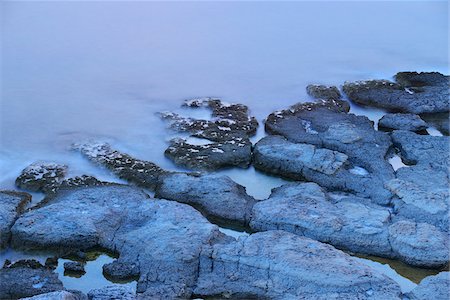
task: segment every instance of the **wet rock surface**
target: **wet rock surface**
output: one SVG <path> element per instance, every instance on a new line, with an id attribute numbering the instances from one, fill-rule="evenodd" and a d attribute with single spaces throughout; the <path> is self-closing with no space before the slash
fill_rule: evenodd
<path id="1" fill-rule="evenodd" d="M 77 144 L 73 147 L 78 150 L 90 160 L 109 169 L 120 178 L 136 184 L 145 188 L 154 189 L 159 175 L 163 174 L 164 170 L 152 162 L 136 159 L 127 154 L 114 150 L 108 143 L 86 143 L 82 144 Z"/>
<path id="2" fill-rule="evenodd" d="M 10 230 L 18 216 L 22 213 L 27 203 L 31 202 L 31 195 L 24 193 L 12 191 L 0 191 L 0 249 L 4 248 L 8 245 L 10 237 Z"/>
<path id="3" fill-rule="evenodd" d="M 394 111 L 407 112 L 416 114 L 427 113 L 440 113 L 449 111 L 449 77 L 436 72 L 424 72 L 420 73 L 414 72 L 400 72 L 395 75 L 396 83 L 385 80 L 377 80 L 361 81 L 352 83 L 346 82 L 343 87 L 343 91 L 347 95 L 349 99 L 359 104 L 379 107 Z"/>
<path id="4" fill-rule="evenodd" d="M 210 143 L 199 145 L 190 144 L 185 140 L 176 139 L 172 141 L 170 146 L 165 152 L 166 156 L 172 160 L 177 164 L 192 169 L 201 169 L 212 170 L 231 166 L 244 167 L 248 167 L 251 161 L 251 144 L 248 138 L 255 134 L 258 124 L 255 118 L 249 115 L 249 111 L 247 106 L 240 104 L 228 104 L 223 102 L 219 99 L 209 98 L 200 98 L 185 101 L 184 106 L 192 108 L 207 107 L 211 112 L 212 120 L 200 120 L 187 117 L 183 117 L 178 114 L 170 112 L 162 113 L 161 117 L 169 121 L 172 129 L 181 132 L 186 132 L 194 137 L 206 139 L 210 141 Z"/>
<path id="5" fill-rule="evenodd" d="M 401 154 L 403 161 L 413 165 L 407 168 L 401 168 L 397 170 L 396 178 L 386 183 L 386 185 L 396 196 L 393 201 L 395 209 L 397 215 L 437 226 L 442 230 L 448 231 L 448 220 L 449 178 L 448 171 L 450 159 L 449 146 L 449 137 L 425 136 L 406 131 L 396 131 L 391 135 L 395 145 L 401 150 Z"/>
<path id="6" fill-rule="evenodd" d="M 330 86 L 314 84 L 309 84 L 306 89 L 308 94 L 309 95 L 315 99 L 332 100 L 337 100 L 342 99 L 341 93 L 340 93 L 339 89 L 335 86 Z"/>
<path id="7" fill-rule="evenodd" d="M 65 272 L 83 273 L 85 273 L 84 264 L 80 262 L 76 262 L 75 261 L 71 262 L 65 262 L 64 264 L 64 268 Z"/>
<path id="8" fill-rule="evenodd" d="M 16 222 L 12 230 L 12 243 L 15 248 L 30 249 L 51 249 L 63 253 L 84 250 L 98 246 L 120 253 L 117 262 L 137 265 L 139 270 L 138 292 L 146 297 L 163 298 L 189 297 L 197 277 L 198 258 L 202 247 L 222 235 L 215 225 L 211 224 L 192 208 L 186 205 L 164 200 L 153 200 L 139 190 L 128 186 L 104 186 L 62 190 L 44 206 L 22 215 Z"/>
<path id="9" fill-rule="evenodd" d="M 262 233 L 257 233 L 227 244 L 214 245 L 202 251 L 200 263 L 200 275 L 194 294 L 201 296 L 217 296 L 246 299 L 364 299 L 399 299 L 400 290 L 396 283 L 355 260 L 348 255 L 328 245 L 303 237 L 280 231 L 271 231 Z"/>
<path id="10" fill-rule="evenodd" d="M 67 167 L 68 166 L 51 162 L 35 162 L 24 169 L 16 180 L 16 185 L 20 188 L 31 191 L 36 192 L 45 192 L 50 191 L 60 184 L 64 178 L 67 172 Z"/>
<path id="11" fill-rule="evenodd" d="M 450 272 L 442 272 L 437 275 L 427 277 L 421 281 L 419 285 L 406 295 L 408 299 L 415 300 L 426 300 L 430 299 L 441 300 L 445 300 L 449 299 L 450 295 L 449 289 L 450 289 Z"/>
<path id="12" fill-rule="evenodd" d="M 198 208 L 207 215 L 243 225 L 247 224 L 250 219 L 252 207 L 256 200 L 247 194 L 244 187 L 236 183 L 226 176 L 205 174 L 199 175 L 191 174 L 175 173 L 167 175 L 161 177 L 161 183 L 156 190 L 155 197 L 167 199 L 189 204 Z"/>
<path id="13" fill-rule="evenodd" d="M 379 121 L 378 125 L 379 129 L 386 131 L 399 130 L 404 130 L 416 132 L 423 132 L 428 126 L 426 122 L 420 118 L 420 116 L 413 114 L 405 114 L 397 113 L 395 114 L 387 114 L 382 117 Z"/>
<path id="14" fill-rule="evenodd" d="M 45 293 L 64 290 L 62 282 L 58 279 L 58 275 L 51 270 L 42 266 L 39 262 L 32 260 L 18 261 L 12 265 L 4 267 L 0 270 L 0 299 L 15 299 L 29 297 Z"/>

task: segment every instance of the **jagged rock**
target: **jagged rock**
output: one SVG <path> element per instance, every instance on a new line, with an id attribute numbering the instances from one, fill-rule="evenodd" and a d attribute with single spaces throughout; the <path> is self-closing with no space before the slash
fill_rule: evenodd
<path id="1" fill-rule="evenodd" d="M 429 276 L 422 280 L 419 285 L 406 295 L 408 299 L 415 300 L 431 300 L 429 299 L 438 300 L 448 300 L 450 297 L 450 272 L 442 272 L 433 276 Z"/>
<path id="2" fill-rule="evenodd" d="M 72 261 L 70 262 L 65 262 L 64 264 L 64 268 L 65 272 L 66 272 L 85 273 L 84 264 L 80 262 Z"/>
<path id="3" fill-rule="evenodd" d="M 372 183 L 372 191 L 367 191 L 373 201 L 380 204 L 388 204 L 392 196 L 391 192 L 383 187 L 383 183 L 395 177 L 392 167 L 385 158 L 392 145 L 388 134 L 374 130 L 372 121 L 365 117 L 347 113 L 347 107 L 344 101 L 331 100 L 329 101 L 320 101 L 313 103 L 300 103 L 293 106 L 289 109 L 273 113 L 267 118 L 265 125 L 266 131 L 273 135 L 281 135 L 285 137 L 291 142 L 309 144 L 343 153 L 349 158 L 347 160 L 354 174 L 363 176 L 357 180 L 364 183 L 358 188 L 357 184 L 352 188 L 361 191 L 366 191 L 364 184 L 366 176 Z M 327 184 L 333 184 L 332 180 L 328 183 L 323 179 L 322 185 L 328 188 Z M 337 187 L 329 186 L 333 189 L 338 189 Z"/>
<path id="4" fill-rule="evenodd" d="M 26 298 L 22 298 L 22 300 L 83 300 L 85 299 L 79 297 L 79 296 L 67 291 L 55 291 L 57 292 L 52 292 L 38 295 L 31 297 Z"/>
<path id="5" fill-rule="evenodd" d="M 167 199 L 189 204 L 200 209 L 205 214 L 231 222 L 235 222 L 243 225 L 247 224 L 250 218 L 252 206 L 257 201 L 247 194 L 244 187 L 236 183 L 226 176 L 205 174 L 201 175 L 177 173 L 166 175 L 161 177 L 161 183 L 157 187 L 155 197 Z"/>
<path id="6" fill-rule="evenodd" d="M 269 231 L 240 238 L 237 242 L 212 246 L 203 250 L 200 262 L 200 275 L 194 294 L 201 296 L 212 296 L 247 299 L 400 299 L 400 289 L 398 285 L 384 275 L 380 274 L 348 255 L 328 245 L 303 237 L 298 236 L 282 231 Z"/>
<path id="7" fill-rule="evenodd" d="M 6 247 L 9 242 L 10 234 L 10 230 L 18 216 L 22 213 L 27 203 L 31 202 L 31 195 L 26 193 L 11 191 L 0 191 L 0 249 Z"/>
<path id="8" fill-rule="evenodd" d="M 186 298 L 190 296 L 197 277 L 199 254 L 203 246 L 222 236 L 217 226 L 211 224 L 198 212 L 187 205 L 165 200 L 153 200 L 140 190 L 127 186 L 114 186 L 87 187 L 62 190 L 43 206 L 26 213 L 18 219 L 12 229 L 12 245 L 16 248 L 53 250 L 62 253 L 70 253 L 95 247 L 101 247 L 119 254 L 118 263 L 133 265 L 137 265 L 139 269 L 138 291 L 145 298 Z"/>
<path id="9" fill-rule="evenodd" d="M 337 87 L 335 86 L 329 86 L 323 85 L 311 84 L 306 87 L 308 95 L 316 99 L 331 100 L 337 100 L 342 99 L 342 97 Z"/>
<path id="10" fill-rule="evenodd" d="M 137 299 L 136 294 L 131 287 L 125 286 L 108 286 L 100 289 L 96 289 L 89 291 L 88 295 L 88 299 L 91 300 L 109 300 L 113 299 L 122 300 L 133 300 Z"/>
<path id="11" fill-rule="evenodd" d="M 445 266 L 448 262 L 449 258 L 449 253 L 448 249 L 449 243 L 448 238 L 448 234 L 441 231 L 434 226 L 426 223 L 416 223 L 409 221 L 399 221 L 389 227 L 389 240 L 393 250 L 398 255 L 400 259 L 412 265 L 433 268 Z"/>
<path id="12" fill-rule="evenodd" d="M 50 191 L 60 184 L 67 172 L 67 166 L 55 163 L 45 162 L 35 162 L 27 167 L 22 171 L 20 176 L 16 180 L 16 185 L 20 188 L 31 191 L 36 192 L 45 192 Z"/>
<path id="13" fill-rule="evenodd" d="M 5 268 L 0 269 L 0 299 L 15 299 L 34 296 L 45 293 L 64 290 L 62 282 L 58 279 L 58 275 L 51 270 L 44 267 L 37 261 L 29 260 L 21 260 Z"/>
<path id="14" fill-rule="evenodd" d="M 448 188 L 449 182 L 449 178 L 448 171 L 450 159 L 449 145 L 450 139 L 447 137 L 425 136 L 406 131 L 393 131 L 392 136 L 393 142 L 401 151 L 402 160 L 409 164 L 415 164 L 407 168 L 401 168 L 397 170 L 396 178 L 386 183 L 386 185 L 396 196 L 393 201 L 395 207 L 395 211 L 398 216 L 412 219 L 418 222 L 425 222 L 436 226 L 444 231 L 448 231 L 449 192 Z"/>
<path id="15" fill-rule="evenodd" d="M 449 77 L 437 72 L 424 72 L 420 73 L 414 72 L 400 72 L 395 75 L 396 83 L 385 80 L 378 80 L 360 81 L 352 83 L 346 82 L 343 87 L 343 91 L 347 95 L 349 99 L 359 104 L 380 107 L 393 111 L 408 112 L 417 114 L 426 113 L 437 113 L 449 111 Z"/>
<path id="16" fill-rule="evenodd" d="M 348 156 L 340 152 L 318 147 L 310 144 L 297 143 L 293 143 L 280 136 L 269 136 L 262 139 L 256 143 L 253 154 L 253 163 L 256 168 L 265 172 L 296 180 L 303 180 L 315 182 L 328 189 L 355 193 L 364 197 L 370 197 L 374 199 L 378 199 L 380 195 L 386 194 L 382 182 L 379 177 L 375 176 L 359 166 L 355 166 L 348 162 Z M 389 202 L 388 196 L 378 201 L 383 204 Z"/>
<path id="17" fill-rule="evenodd" d="M 329 243 L 337 247 L 355 252 L 381 256 L 393 256 L 388 238 L 388 226 L 390 222 L 390 213 L 388 209 L 369 203 L 364 199 L 353 197 L 345 197 L 338 200 L 330 198 L 316 183 L 297 183 L 285 185 L 279 188 L 274 189 L 269 199 L 256 203 L 252 212 L 251 228 L 256 231 L 279 230 L 284 230 L 323 242 Z"/>
<path id="18" fill-rule="evenodd" d="M 247 139 L 237 138 L 241 140 L 231 140 L 220 143 L 210 143 L 202 145 L 196 145 L 190 144 L 184 139 L 175 139 L 171 140 L 170 145 L 165 151 L 165 155 L 171 159 L 175 164 L 196 170 L 213 170 L 222 168 L 235 166 L 244 168 L 248 167 L 251 161 L 251 151 L 252 143 Z"/>
<path id="19" fill-rule="evenodd" d="M 171 144 L 165 152 L 166 156 L 172 160 L 177 164 L 188 168 L 197 169 L 217 169 L 225 167 L 236 166 L 245 168 L 249 166 L 251 159 L 251 144 L 248 137 L 255 135 L 258 123 L 254 117 L 249 116 L 248 106 L 240 104 L 226 104 L 219 99 L 209 98 L 201 98 L 185 101 L 184 106 L 195 108 L 202 107 L 206 107 L 210 109 L 212 113 L 212 120 L 201 120 L 183 117 L 175 113 L 170 112 L 162 113 L 160 117 L 170 121 L 172 129 L 182 132 L 188 132 L 194 137 L 208 139 L 210 143 L 203 145 L 196 145 L 189 143 L 185 140 L 175 139 L 171 141 Z"/>
<path id="20" fill-rule="evenodd" d="M 404 130 L 416 132 L 422 132 L 428 127 L 426 122 L 420 118 L 420 116 L 413 114 L 408 114 L 396 113 L 394 114 L 387 114 L 382 117 L 379 121 L 378 125 L 379 129 L 386 131 L 399 130 Z"/>
<path id="21" fill-rule="evenodd" d="M 154 189 L 159 175 L 163 174 L 165 171 L 152 162 L 136 159 L 127 154 L 119 152 L 119 151 L 112 149 L 110 145 L 106 143 L 87 143 L 83 144 L 78 144 L 74 145 L 74 148 L 81 151 L 88 159 L 100 165 L 104 166 L 110 170 L 120 178 L 136 184 L 145 188 Z"/>

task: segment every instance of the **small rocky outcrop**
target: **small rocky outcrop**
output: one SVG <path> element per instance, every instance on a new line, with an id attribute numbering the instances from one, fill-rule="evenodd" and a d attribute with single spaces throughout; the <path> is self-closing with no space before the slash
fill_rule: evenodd
<path id="1" fill-rule="evenodd" d="M 406 295 L 407 299 L 414 300 L 427 300 L 431 299 L 436 300 L 446 300 L 450 298 L 450 272 L 442 272 L 436 275 L 427 277 L 421 281 L 419 285 Z"/>
<path id="2" fill-rule="evenodd" d="M 392 138 L 394 143 L 400 150 L 401 159 L 412 166 L 398 169 L 396 175 L 397 178 L 389 181 L 386 185 L 396 196 L 393 201 L 396 214 L 401 217 L 409 218 L 420 222 L 432 224 L 444 231 L 448 231 L 449 192 L 448 188 L 449 182 L 449 177 L 448 173 L 450 160 L 450 156 L 449 145 L 450 141 L 449 137 L 425 136 L 406 131 L 393 131 Z"/>
<path id="3" fill-rule="evenodd" d="M 51 270 L 42 266 L 39 262 L 32 260 L 23 260 L 17 262 L 12 265 L 4 267 L 0 269 L 0 299 L 18 299 L 56 291 L 60 291 L 64 289 L 62 282 L 58 279 L 58 275 Z"/>
<path id="4" fill-rule="evenodd" d="M 387 131 L 398 130 L 404 130 L 423 133 L 426 129 L 428 127 L 427 123 L 418 116 L 419 115 L 411 114 L 393 113 L 391 114 L 386 114 L 379 120 L 378 127 L 381 130 Z"/>
<path id="5" fill-rule="evenodd" d="M 350 256 L 328 245 L 319 242 L 282 231 L 270 231 L 262 233 L 257 233 L 241 238 L 237 241 L 208 247 L 202 251 L 200 262 L 199 278 L 194 293 L 201 297 L 214 296 L 219 298 L 224 297 L 236 299 L 362 299 L 400 299 L 400 287 L 390 279 L 359 262 Z"/>
<path id="6" fill-rule="evenodd" d="M 21 249 L 45 249 L 64 254 L 84 250 L 98 246 L 119 253 L 117 263 L 136 265 L 139 271 L 138 292 L 145 298 L 186 298 L 190 296 L 197 277 L 199 255 L 203 246 L 213 242 L 223 236 L 215 225 L 210 224 L 200 213 L 187 205 L 171 201 L 150 199 L 147 195 L 138 189 L 127 186 L 109 186 L 75 188 L 59 191 L 56 196 L 40 207 L 24 214 L 18 219 L 12 229 L 12 246 Z"/>
<path id="7" fill-rule="evenodd" d="M 112 299 L 129 300 L 133 300 L 137 299 L 135 291 L 130 287 L 126 286 L 108 286 L 106 287 L 89 291 L 88 295 L 88 299 L 91 300 L 108 300 Z"/>
<path id="8" fill-rule="evenodd" d="M 10 230 L 18 216 L 24 211 L 26 204 L 31 201 L 31 195 L 26 193 L 11 191 L 0 191 L 0 250 L 8 245 L 10 237 Z"/>
<path id="9" fill-rule="evenodd" d="M 360 174 L 369 173 L 375 185 L 379 185 L 378 191 L 372 195 L 372 201 L 381 204 L 388 204 L 392 195 L 381 183 L 394 178 L 394 173 L 392 168 L 385 158 L 392 145 L 389 134 L 374 130 L 372 121 L 365 117 L 348 113 L 348 105 L 345 101 L 332 100 L 326 101 L 322 100 L 312 103 L 299 103 L 286 110 L 275 112 L 268 116 L 265 125 L 266 131 L 271 134 L 284 136 L 289 142 L 296 143 L 309 144 L 320 148 L 324 148 L 345 154 L 350 165 L 356 167 L 355 172 Z"/>
<path id="10" fill-rule="evenodd" d="M 309 95 L 315 99 L 332 100 L 338 100 L 342 99 L 341 93 L 340 93 L 339 89 L 335 86 L 330 86 L 314 84 L 309 84 L 306 89 L 308 94 Z"/>
<path id="11" fill-rule="evenodd" d="M 211 110 L 211 120 L 200 120 L 191 118 L 183 117 L 175 113 L 170 112 L 162 113 L 161 117 L 170 122 L 170 127 L 175 130 L 182 132 L 187 132 L 194 137 L 206 139 L 211 143 L 200 145 L 189 144 L 186 140 L 180 139 L 173 140 L 165 153 L 174 163 L 191 169 L 212 170 L 228 167 L 236 166 L 245 168 L 248 167 L 251 161 L 251 144 L 248 138 L 256 133 L 258 123 L 254 117 L 249 116 L 249 111 L 247 106 L 240 104 L 228 104 L 223 102 L 219 99 L 209 98 L 202 98 L 185 101 L 184 106 L 194 108 L 205 107 Z"/>
<path id="12" fill-rule="evenodd" d="M 167 199 L 189 204 L 197 208 L 205 214 L 224 221 L 241 225 L 246 225 L 250 219 L 252 206 L 257 201 L 247 194 L 244 187 L 236 183 L 226 176 L 203 174 L 193 174 L 175 173 L 162 176 L 159 184 L 156 189 L 155 197 Z"/>
<path id="13" fill-rule="evenodd" d="M 155 164 L 151 162 L 137 159 L 132 157 L 128 154 L 122 153 L 116 150 L 112 149 L 110 145 L 106 143 L 86 143 L 82 144 L 77 144 L 73 147 L 78 150 L 90 160 L 109 169 L 120 178 L 136 184 L 144 188 L 154 189 L 158 179 L 158 176 L 164 173 L 165 171 Z"/>
<path id="14" fill-rule="evenodd" d="M 405 112 L 417 114 L 428 113 L 440 113 L 449 111 L 449 77 L 437 72 L 424 72 L 420 73 L 414 72 L 400 72 L 395 75 L 396 82 L 392 82 L 385 80 L 378 80 L 360 81 L 352 83 L 346 82 L 343 87 L 343 90 L 350 100 L 359 104 L 384 108 L 396 112 Z"/>
<path id="15" fill-rule="evenodd" d="M 85 274 L 84 263 L 80 262 L 72 261 L 70 262 L 65 262 L 64 264 L 64 268 L 65 272 L 72 273 L 78 273 Z"/>
<path id="16" fill-rule="evenodd" d="M 67 172 L 68 166 L 51 162 L 35 162 L 24 169 L 16 180 L 16 185 L 20 188 L 34 192 L 45 192 L 50 191 L 56 188 L 56 186 L 59 186 L 64 178 Z"/>

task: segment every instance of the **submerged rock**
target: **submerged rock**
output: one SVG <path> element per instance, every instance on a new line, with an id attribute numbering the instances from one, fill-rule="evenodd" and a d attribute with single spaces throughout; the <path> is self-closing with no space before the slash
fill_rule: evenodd
<path id="1" fill-rule="evenodd" d="M 327 86 L 325 85 L 309 84 L 306 89 L 308 94 L 312 97 L 316 99 L 331 100 L 337 100 L 342 99 L 341 93 L 340 93 L 338 88 L 335 86 Z"/>
<path id="2" fill-rule="evenodd" d="M 106 287 L 89 291 L 88 295 L 88 299 L 91 300 L 108 300 L 112 299 L 129 300 L 133 300 L 137 299 L 136 294 L 131 287 L 125 286 L 108 286 Z"/>
<path id="3" fill-rule="evenodd" d="M 450 272 L 442 272 L 436 275 L 427 277 L 421 281 L 419 285 L 406 295 L 408 299 L 415 300 L 427 300 L 431 299 L 436 300 L 448 300 L 450 297 Z"/>
<path id="4" fill-rule="evenodd" d="M 235 222 L 241 225 L 247 224 L 250 218 L 252 206 L 257 201 L 247 194 L 244 187 L 236 183 L 226 176 L 204 174 L 200 175 L 179 173 L 175 173 L 160 177 L 161 182 L 157 187 L 155 197 L 167 199 L 189 204 L 198 208 L 207 215 L 231 222 Z"/>
<path id="5" fill-rule="evenodd" d="M 164 153 L 178 165 L 193 169 L 205 169 L 209 170 L 232 166 L 245 167 L 249 166 L 251 159 L 251 144 L 248 137 L 255 135 L 258 123 L 254 117 L 249 116 L 248 106 L 240 104 L 226 104 L 219 99 L 209 98 L 202 98 L 185 101 L 184 105 L 191 108 L 206 107 L 211 110 L 212 120 L 200 120 L 181 116 L 175 113 L 161 113 L 162 118 L 170 121 L 172 129 L 182 132 L 187 132 L 194 137 L 206 139 L 211 142 L 203 145 L 195 145 L 183 140 L 178 139 L 172 140 L 170 146 Z"/>
<path id="6" fill-rule="evenodd" d="M 343 90 L 350 100 L 360 104 L 384 108 L 393 111 L 408 112 L 417 114 L 426 113 L 437 113 L 449 111 L 449 77 L 437 72 L 424 72 L 420 73 L 414 72 L 400 72 L 395 75 L 396 83 L 385 80 L 378 80 L 360 81 L 352 83 L 346 82 L 343 87 Z"/>
<path id="7" fill-rule="evenodd" d="M 23 212 L 26 205 L 28 203 L 31 201 L 31 195 L 26 193 L 11 191 L 0 191 L 0 249 L 4 248 L 8 245 L 10 237 L 10 230 L 18 216 Z"/>
<path id="8" fill-rule="evenodd" d="M 416 132 L 423 132 L 428 126 L 426 122 L 420 118 L 420 116 L 413 114 L 406 114 L 396 113 L 394 114 L 387 114 L 382 117 L 379 121 L 378 125 L 379 129 L 386 131 L 399 130 L 404 130 Z"/>
<path id="9" fill-rule="evenodd" d="M 65 176 L 67 172 L 67 166 L 61 164 L 46 162 L 35 162 L 24 169 L 16 180 L 16 185 L 20 188 L 31 191 L 36 192 L 46 192 L 51 191 L 60 185 Z"/>
<path id="10" fill-rule="evenodd" d="M 16 262 L 12 265 L 0 269 L 0 299 L 15 299 L 33 296 L 49 292 L 60 291 L 64 289 L 62 282 L 58 279 L 58 275 L 51 270 L 42 266 L 39 262 L 32 260 L 24 260 Z"/>
<path id="11" fill-rule="evenodd" d="M 186 298 L 190 296 L 197 277 L 199 255 L 202 247 L 222 236 L 217 227 L 211 224 L 198 212 L 189 206 L 171 201 L 150 199 L 146 194 L 135 188 L 117 185 L 113 186 L 78 188 L 62 190 L 43 206 L 26 213 L 18 219 L 12 229 L 12 244 L 14 248 L 55 250 L 61 253 L 70 253 L 98 246 L 119 253 L 118 263 L 138 266 L 139 272 L 138 290 L 143 297 L 152 298 Z"/>
<path id="12" fill-rule="evenodd" d="M 386 185 L 396 196 L 393 201 L 395 208 L 395 212 L 399 216 L 434 225 L 445 231 L 448 231 L 449 192 L 448 188 L 449 180 L 448 174 L 450 158 L 449 145 L 450 141 L 449 137 L 425 136 L 406 131 L 393 131 L 392 136 L 394 143 L 401 151 L 402 160 L 412 165 L 407 168 L 401 168 L 397 170 L 396 178 L 386 183 Z"/>
<path id="13" fill-rule="evenodd" d="M 257 233 L 226 244 L 214 245 L 203 250 L 200 262 L 199 280 L 194 292 L 201 297 L 206 296 L 247 299 L 399 299 L 400 293 L 400 287 L 386 276 L 380 274 L 348 255 L 328 245 L 304 237 L 300 237 L 283 231 L 270 231 L 262 233 Z"/>
<path id="14" fill-rule="evenodd" d="M 145 188 L 154 189 L 159 175 L 163 174 L 165 171 L 155 164 L 151 162 L 137 159 L 132 157 L 128 154 L 122 153 L 116 150 L 112 149 L 110 145 L 106 143 L 87 143 L 81 144 L 74 145 L 74 148 L 79 150 L 90 160 L 109 169 L 120 178 L 136 184 Z"/>

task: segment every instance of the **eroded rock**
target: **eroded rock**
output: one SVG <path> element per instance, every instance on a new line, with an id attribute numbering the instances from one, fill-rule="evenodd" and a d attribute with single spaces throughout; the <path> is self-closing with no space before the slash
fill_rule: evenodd
<path id="1" fill-rule="evenodd" d="M 413 114 L 408 114 L 396 113 L 394 114 L 387 114 L 382 117 L 379 121 L 378 126 L 380 130 L 388 131 L 397 130 L 404 130 L 416 132 L 424 132 L 428 126 L 426 122 L 420 118 L 420 116 Z"/>
<path id="2" fill-rule="evenodd" d="M 202 256 L 200 262 L 199 280 L 195 289 L 195 294 L 201 296 L 212 296 L 247 299 L 395 299 L 399 299 L 400 293 L 400 287 L 390 279 L 357 261 L 348 255 L 328 245 L 319 242 L 282 231 L 269 231 L 240 238 L 237 242 L 212 246 L 202 251 Z"/>
<path id="3" fill-rule="evenodd" d="M 57 292 L 52 292 L 38 295 L 31 297 L 23 298 L 20 300 L 84 300 L 88 298 L 81 297 L 79 297 L 79 295 L 74 294 L 68 291 L 55 291 Z"/>
<path id="4" fill-rule="evenodd" d="M 31 201 L 31 195 L 26 193 L 11 191 L 0 191 L 0 249 L 4 248 L 8 245 L 10 237 L 10 230 L 18 216 L 23 212 L 26 205 L 28 203 Z"/>
<path id="5" fill-rule="evenodd" d="M 106 287 L 89 291 L 88 295 L 88 299 L 91 300 L 108 300 L 112 299 L 129 300 L 133 300 L 137 299 L 136 294 L 131 287 L 125 286 L 108 286 Z"/>
<path id="6" fill-rule="evenodd" d="M 306 89 L 308 94 L 312 97 L 316 99 L 331 100 L 337 100 L 342 99 L 341 93 L 340 93 L 339 89 L 335 86 L 330 86 L 314 84 L 309 84 Z"/>
<path id="7" fill-rule="evenodd" d="M 379 107 L 394 111 L 407 112 L 415 114 L 449 112 L 449 77 L 437 72 L 400 72 L 395 75 L 396 83 L 385 80 L 378 80 L 360 81 L 352 83 L 346 82 L 343 87 L 343 91 L 347 95 L 349 99 L 359 104 Z"/>
<path id="8" fill-rule="evenodd" d="M 60 184 L 64 178 L 67 172 L 67 167 L 68 166 L 51 162 L 35 162 L 24 169 L 16 180 L 16 185 L 20 188 L 31 191 L 36 192 L 45 192 L 50 191 Z"/>
<path id="9" fill-rule="evenodd" d="M 415 300 L 427 300 L 431 299 L 438 300 L 446 300 L 450 298 L 450 272 L 442 272 L 436 275 L 427 277 L 420 282 L 420 284 L 409 293 L 407 295 L 408 299 Z"/>

